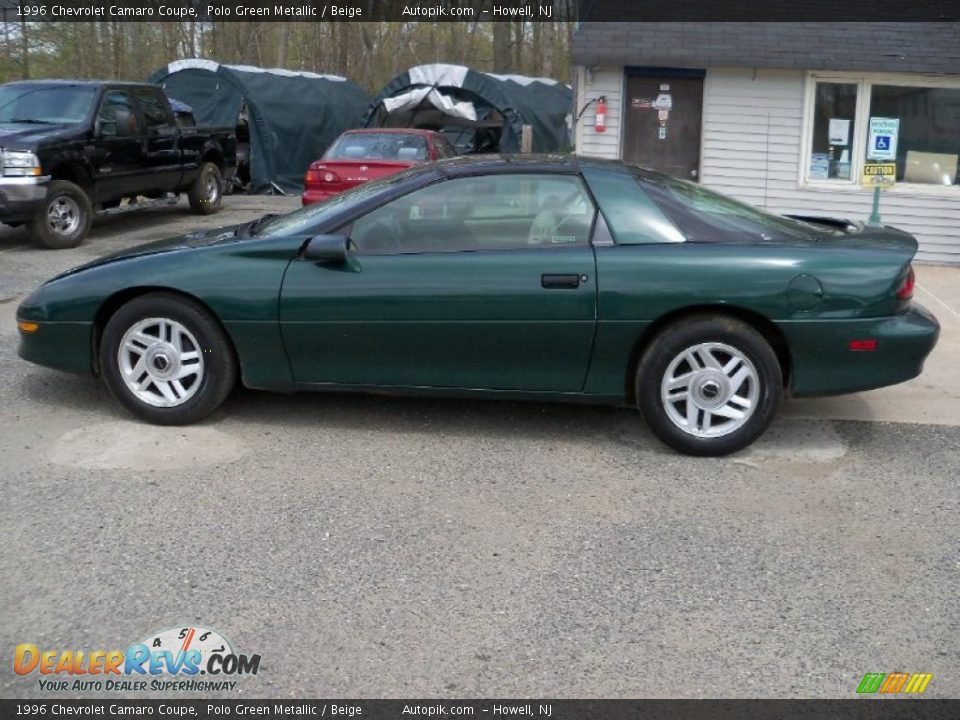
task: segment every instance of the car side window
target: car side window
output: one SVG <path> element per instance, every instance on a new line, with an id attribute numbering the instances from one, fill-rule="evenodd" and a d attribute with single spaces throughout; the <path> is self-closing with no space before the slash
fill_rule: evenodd
<path id="1" fill-rule="evenodd" d="M 623 172 L 592 168 L 584 168 L 583 175 L 597 200 L 610 232 L 617 244 L 647 244 L 684 242 L 684 236 L 631 175 Z"/>
<path id="2" fill-rule="evenodd" d="M 147 132 L 152 135 L 161 134 L 166 134 L 172 126 L 171 121 L 171 113 L 168 102 L 165 97 L 149 90 L 137 90 L 136 96 L 143 114 Z"/>
<path id="3" fill-rule="evenodd" d="M 456 151 L 448 140 L 441 135 L 435 136 L 435 143 L 437 151 L 437 155 L 439 159 L 451 158 L 456 156 Z"/>
<path id="4" fill-rule="evenodd" d="M 129 93 L 121 90 L 109 90 L 104 94 L 98 115 L 100 131 L 103 135 L 113 136 L 117 134 L 116 123 L 116 114 L 118 110 L 124 110 L 136 116 L 133 101 Z"/>
<path id="5" fill-rule="evenodd" d="M 360 254 L 388 254 L 570 247 L 587 244 L 595 209 L 579 178 L 571 175 L 502 174 L 450 179 L 415 191 L 382 206 L 355 221 L 350 231 L 350 237 Z"/>

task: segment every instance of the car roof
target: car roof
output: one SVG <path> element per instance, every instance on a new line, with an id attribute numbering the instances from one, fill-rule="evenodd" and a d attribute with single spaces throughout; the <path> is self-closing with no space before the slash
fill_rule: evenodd
<path id="1" fill-rule="evenodd" d="M 468 155 L 439 161 L 434 166 L 450 176 L 492 173 L 526 173 L 577 174 L 588 168 L 612 170 L 627 173 L 639 169 L 625 164 L 620 161 L 586 157 L 569 154 L 492 154 L 488 155 Z"/>
<path id="2" fill-rule="evenodd" d="M 657 171 L 639 166 L 625 164 L 621 161 L 586 157 L 569 154 L 521 154 L 488 154 L 464 155 L 417 165 L 404 172 L 406 177 L 413 178 L 421 175 L 438 172 L 447 177 L 459 177 L 490 174 L 543 174 L 576 175 L 587 169 L 607 170 L 633 176 L 641 180 L 654 179 L 663 175 Z"/>
<path id="3" fill-rule="evenodd" d="M 66 86 L 87 86 L 94 87 L 105 86 L 158 87 L 149 83 L 130 81 L 122 81 L 79 79 L 30 79 L 5 83 L 5 85 L 35 86 L 39 85 Z"/>
<path id="4" fill-rule="evenodd" d="M 407 134 L 427 136 L 433 136 L 438 134 L 436 131 L 417 128 L 361 128 L 344 131 L 342 135 L 367 134 Z"/>

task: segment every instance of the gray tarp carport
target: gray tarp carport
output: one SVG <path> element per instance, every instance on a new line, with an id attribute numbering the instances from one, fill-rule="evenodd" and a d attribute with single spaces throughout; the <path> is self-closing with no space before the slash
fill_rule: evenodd
<path id="1" fill-rule="evenodd" d="M 370 97 L 355 84 L 339 76 L 237 65 L 224 65 L 205 59 L 187 59 L 173 62 L 153 74 L 148 81 L 162 86 L 170 96 L 192 107 L 197 124 L 213 126 L 238 126 L 241 109 L 246 108 L 249 129 L 251 190 L 255 192 L 282 191 L 286 194 L 302 191 L 304 174 L 310 162 L 319 158 L 334 139 L 344 130 L 358 126 Z"/>
<path id="2" fill-rule="evenodd" d="M 521 148 L 522 125 L 531 125 L 533 132 L 532 151 L 537 152 L 568 152 L 570 148 L 570 126 L 572 107 L 572 92 L 570 87 L 549 78 L 535 78 L 519 75 L 500 75 L 472 70 L 464 66 L 445 64 L 430 64 L 413 67 L 392 79 L 370 103 L 363 124 L 367 127 L 412 127 L 442 130 L 461 152 L 518 152 Z"/>

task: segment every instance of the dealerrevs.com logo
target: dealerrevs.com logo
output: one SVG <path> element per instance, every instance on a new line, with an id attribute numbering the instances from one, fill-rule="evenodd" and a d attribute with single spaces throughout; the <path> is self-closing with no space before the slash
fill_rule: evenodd
<path id="1" fill-rule="evenodd" d="M 155 633 L 123 650 L 76 650 L 42 649 L 33 643 L 17 644 L 14 655 L 14 672 L 21 677 L 36 676 L 40 691 L 231 691 L 238 685 L 237 676 L 257 675 L 261 658 L 259 654 L 246 655 L 236 653 L 230 643 L 218 632 L 201 627 L 187 626 Z"/>

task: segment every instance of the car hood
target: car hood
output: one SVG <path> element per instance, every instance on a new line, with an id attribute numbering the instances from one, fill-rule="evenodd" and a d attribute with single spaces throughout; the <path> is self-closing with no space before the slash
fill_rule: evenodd
<path id="1" fill-rule="evenodd" d="M 244 234 L 237 234 L 237 230 L 242 225 L 232 225 L 209 230 L 203 230 L 139 245 L 105 255 L 92 261 L 73 268 L 53 278 L 50 282 L 89 269 L 137 257 L 180 251 L 187 251 L 201 247 L 236 242 L 250 238 Z"/>
<path id="2" fill-rule="evenodd" d="M 64 124 L 5 123 L 1 123 L 0 128 L 0 147 L 10 150 L 19 150 L 32 151 L 42 142 L 68 133 L 72 125 Z"/>

